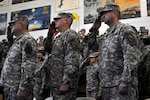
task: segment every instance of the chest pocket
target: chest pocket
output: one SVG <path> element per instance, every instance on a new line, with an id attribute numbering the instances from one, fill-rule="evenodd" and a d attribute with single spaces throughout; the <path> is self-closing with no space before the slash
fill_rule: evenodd
<path id="1" fill-rule="evenodd" d="M 21 59 L 21 45 L 20 47 L 21 43 L 17 42 L 18 43 L 13 44 L 8 53 L 8 60 L 15 63 L 17 61 L 21 61 L 22 57 Z"/>
<path id="2" fill-rule="evenodd" d="M 108 35 L 104 37 L 103 48 L 104 48 L 104 52 L 114 53 L 115 52 L 116 54 L 116 51 L 121 50 L 121 44 L 120 37 L 117 31 L 116 32 Z"/>
<path id="3" fill-rule="evenodd" d="M 64 42 L 65 40 L 60 36 L 59 36 L 53 41 L 53 45 L 52 52 L 53 56 L 60 56 L 64 53 L 62 52 L 65 52 L 65 47 L 64 49 L 65 43 Z"/>

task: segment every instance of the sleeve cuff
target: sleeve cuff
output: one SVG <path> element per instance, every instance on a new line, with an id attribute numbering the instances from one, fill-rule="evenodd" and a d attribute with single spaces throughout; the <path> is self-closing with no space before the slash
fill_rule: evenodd
<path id="1" fill-rule="evenodd" d="M 19 85 L 19 89 L 23 91 L 25 90 L 25 88 L 20 86 Z"/>

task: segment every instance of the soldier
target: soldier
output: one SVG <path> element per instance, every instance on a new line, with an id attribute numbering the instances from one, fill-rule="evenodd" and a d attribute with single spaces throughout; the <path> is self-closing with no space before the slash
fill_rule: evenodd
<path id="1" fill-rule="evenodd" d="M 43 36 L 39 36 L 38 40 L 37 38 L 38 47 L 43 47 L 44 46 L 43 42 L 44 44 L 44 37 Z"/>
<path id="2" fill-rule="evenodd" d="M 86 95 L 87 97 L 91 97 L 96 98 L 98 93 L 99 93 L 99 76 L 98 78 L 99 71 L 98 56 L 98 52 L 92 52 L 94 53 L 90 53 L 89 57 L 91 66 L 87 66 L 86 77 L 87 82 L 86 85 Z"/>
<path id="3" fill-rule="evenodd" d="M 53 41 L 52 49 L 51 51 L 51 55 L 49 59 L 50 63 L 50 84 L 51 88 L 50 89 L 54 100 L 75 100 L 76 98 L 76 93 L 78 84 L 79 72 L 79 59 L 80 55 L 79 44 L 80 42 L 78 34 L 73 30 L 69 28 L 71 27 L 73 21 L 73 17 L 71 13 L 59 13 L 57 17 L 54 18 L 55 22 L 55 26 L 58 30 L 60 33 Z"/>
<path id="4" fill-rule="evenodd" d="M 83 59 L 86 59 L 87 58 L 89 54 L 88 45 L 86 38 L 87 38 L 86 34 L 86 30 L 85 29 L 81 29 L 78 34 L 79 34 L 81 46 L 82 48 L 82 52 L 81 50 Z"/>
<path id="5" fill-rule="evenodd" d="M 48 80 L 46 76 L 47 75 L 46 70 L 46 68 L 44 67 L 42 67 L 42 63 L 44 59 L 43 58 L 43 54 L 41 53 L 37 53 L 37 56 L 36 61 L 37 67 L 35 71 L 35 78 L 34 76 L 35 81 L 34 90 L 33 89 L 34 96 L 36 99 L 37 100 L 43 100 L 48 97 L 49 97 L 49 88 L 46 87 L 46 84 Z"/>
<path id="6" fill-rule="evenodd" d="M 88 66 L 82 66 L 80 70 L 81 72 L 85 72 L 86 74 L 86 96 L 89 97 L 97 98 L 97 94 L 99 93 L 99 81 L 100 83 L 99 79 L 98 74 L 99 76 L 99 71 L 98 56 L 98 52 L 94 52 L 90 53 L 88 58 L 90 61 L 90 65 Z"/>
<path id="7" fill-rule="evenodd" d="M 99 14 L 99 15 L 96 22 L 94 23 L 96 28 L 99 28 L 101 25 L 101 21 L 108 25 L 109 27 L 106 31 L 102 37 L 102 39 L 99 45 L 99 67 L 99 71 L 100 82 L 101 92 L 97 95 L 102 96 L 102 100 L 138 100 L 138 87 L 137 72 L 138 66 L 140 61 L 141 53 L 139 49 L 139 36 L 133 29 L 130 25 L 119 22 L 120 10 L 119 6 L 115 4 L 106 4 L 103 9 L 97 10 Z"/>
<path id="8" fill-rule="evenodd" d="M 140 99 L 138 100 L 144 100 L 148 98 L 150 98 L 150 66 L 149 68 L 150 64 L 150 59 L 149 61 L 150 57 L 150 35 L 146 35 L 141 38 L 143 43 L 144 43 L 144 45 L 142 49 L 141 48 L 142 52 L 142 59 L 139 66 L 138 71 L 138 76 L 139 86 L 138 84 L 139 88 L 139 93 Z"/>
<path id="9" fill-rule="evenodd" d="M 78 33 L 80 37 L 80 42 L 83 42 L 84 39 L 86 34 L 86 30 L 85 29 L 81 29 Z"/>
<path id="10" fill-rule="evenodd" d="M 37 45 L 36 41 L 33 37 L 29 35 L 28 30 L 28 24 L 29 26 L 28 18 L 25 16 L 18 16 L 15 20 L 11 22 L 13 25 L 11 30 L 17 38 L 15 40 L 8 53 L 4 63 L 3 66 L 1 77 L 1 83 L 3 84 L 4 88 L 4 94 L 5 100 L 17 100 L 15 99 L 22 100 L 32 100 L 33 98 L 33 84 L 31 83 L 35 82 L 33 80 L 33 73 L 36 67 L 35 62 L 37 49 Z"/>

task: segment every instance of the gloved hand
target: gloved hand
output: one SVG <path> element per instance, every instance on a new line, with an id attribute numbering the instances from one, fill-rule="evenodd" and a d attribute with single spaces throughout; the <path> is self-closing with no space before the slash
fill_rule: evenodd
<path id="1" fill-rule="evenodd" d="M 50 27 L 48 31 L 48 37 L 52 37 L 56 30 L 55 26 L 55 22 L 53 20 L 50 25 Z"/>
<path id="2" fill-rule="evenodd" d="M 99 13 L 99 16 L 98 16 L 93 24 L 93 25 L 89 30 L 89 32 L 97 31 L 100 27 L 101 25 L 101 15 Z"/>

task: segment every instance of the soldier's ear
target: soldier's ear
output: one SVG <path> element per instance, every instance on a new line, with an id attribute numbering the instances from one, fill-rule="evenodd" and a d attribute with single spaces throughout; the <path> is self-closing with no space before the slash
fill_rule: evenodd
<path id="1" fill-rule="evenodd" d="M 64 18 L 64 23 L 68 23 L 68 18 Z"/>
<path id="2" fill-rule="evenodd" d="M 18 23 L 18 27 L 24 28 L 23 27 L 23 23 L 19 22 Z"/>
<path id="3" fill-rule="evenodd" d="M 25 24 L 22 22 L 20 22 L 20 26 L 21 28 L 25 28 Z"/>

